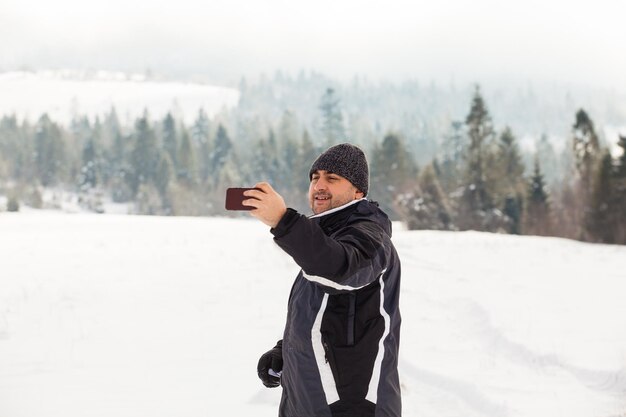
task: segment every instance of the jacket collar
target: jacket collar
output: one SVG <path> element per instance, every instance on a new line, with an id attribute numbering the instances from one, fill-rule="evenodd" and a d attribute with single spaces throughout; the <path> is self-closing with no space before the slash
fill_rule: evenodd
<path id="1" fill-rule="evenodd" d="M 309 219 L 318 218 L 334 213 L 357 203 L 366 199 L 364 196 L 363 198 L 350 201 L 350 202 L 343 205 L 323 212 L 316 215 L 309 216 Z"/>
<path id="2" fill-rule="evenodd" d="M 387 215 L 378 207 L 378 203 L 370 201 L 363 197 L 362 199 L 354 200 L 344 205 L 310 217 L 320 225 L 327 235 L 330 235 L 339 229 L 350 223 L 362 221 L 371 221 L 377 223 L 390 237 L 392 234 L 392 225 Z"/>

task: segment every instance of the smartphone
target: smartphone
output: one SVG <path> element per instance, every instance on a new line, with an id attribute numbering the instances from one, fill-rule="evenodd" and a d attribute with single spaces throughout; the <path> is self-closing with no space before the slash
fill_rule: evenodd
<path id="1" fill-rule="evenodd" d="M 249 206 L 245 206 L 241 203 L 245 200 L 254 197 L 248 197 L 243 195 L 244 191 L 255 189 L 261 191 L 257 188 L 228 188 L 226 191 L 226 199 L 225 206 L 226 210 L 253 210 L 254 208 Z"/>

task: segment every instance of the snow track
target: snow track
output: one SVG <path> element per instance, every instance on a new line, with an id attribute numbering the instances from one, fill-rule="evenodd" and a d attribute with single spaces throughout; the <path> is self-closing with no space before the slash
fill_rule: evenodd
<path id="1" fill-rule="evenodd" d="M 275 416 L 281 391 L 264 389 L 255 375 L 258 356 L 273 346 L 282 333 L 289 289 L 299 268 L 273 242 L 267 228 L 254 220 L 210 218 L 167 218 L 26 211 L 0 214 L 0 365 L 0 417 L 101 417 L 242 415 L 264 417 Z M 398 231 L 393 236 L 403 264 L 401 307 L 403 319 L 400 366 L 404 417 L 626 417 L 626 305 L 623 301 L 626 276 L 626 247 L 585 244 L 561 239 L 506 236 L 481 233 L 419 232 Z"/>

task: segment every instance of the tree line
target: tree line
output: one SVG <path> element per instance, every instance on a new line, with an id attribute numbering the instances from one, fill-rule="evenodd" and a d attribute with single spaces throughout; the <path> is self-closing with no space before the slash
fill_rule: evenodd
<path id="1" fill-rule="evenodd" d="M 564 153 L 566 161 L 561 182 L 547 185 L 543 172 L 545 165 L 556 162 L 545 136 L 539 141 L 530 172 L 527 173 L 515 134 L 508 126 L 497 132 L 483 98 L 478 87 L 472 99 L 470 109 L 464 121 L 455 124 L 453 133 L 446 138 L 441 155 L 417 173 L 417 181 L 408 180 L 402 193 L 397 194 L 394 200 L 395 207 L 412 229 L 467 230 L 478 230 L 507 233 L 566 237 L 591 242 L 626 244 L 626 137 L 619 137 L 620 156 L 613 158 L 607 146 L 602 146 L 591 117 L 581 108 L 574 116 L 568 145 Z M 389 136 L 384 139 L 391 148 L 396 146 L 397 138 Z M 390 174 L 385 171 L 381 177 Z"/>
<path id="2" fill-rule="evenodd" d="M 404 220 L 410 229 L 477 230 L 516 234 L 550 235 L 595 242 L 626 244 L 626 138 L 620 138 L 621 155 L 615 158 L 601 141 L 591 118 L 582 108 L 574 115 L 568 145 L 560 161 L 561 179 L 547 184 L 544 172 L 558 162 L 555 152 L 545 135 L 539 140 L 529 168 L 514 132 L 509 126 L 497 131 L 481 91 L 476 87 L 465 120 L 453 121 L 432 160 L 419 165 L 400 131 L 389 131 L 377 138 L 369 131 L 365 139 L 354 129 L 347 129 L 340 99 L 333 88 L 322 90 L 315 107 L 320 120 L 319 128 L 311 132 L 300 123 L 294 111 L 285 110 L 276 123 L 254 117 L 247 105 L 244 112 L 211 118 L 201 109 L 190 126 L 169 112 L 162 120 L 153 120 L 147 111 L 130 126 L 121 123 L 114 108 L 102 119 L 76 118 L 70 126 L 61 126 L 44 114 L 33 124 L 8 115 L 0 119 L 0 193 L 8 196 L 8 209 L 17 210 L 21 204 L 37 207 L 53 207 L 60 204 L 54 191 L 72 191 L 86 209 L 102 212 L 106 200 L 128 204 L 135 213 L 163 215 L 225 215 L 223 204 L 225 189 L 231 186 L 249 186 L 261 180 L 270 181 L 293 208 L 307 212 L 308 169 L 316 156 L 328 146 L 348 140 L 362 146 L 369 156 L 371 173 L 369 197 L 377 201 L 395 220 Z"/>

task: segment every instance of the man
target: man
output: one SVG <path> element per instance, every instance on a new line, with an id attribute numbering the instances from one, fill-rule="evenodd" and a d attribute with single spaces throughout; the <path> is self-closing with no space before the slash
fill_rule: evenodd
<path id="1" fill-rule="evenodd" d="M 400 279 L 400 261 L 391 240 L 391 222 L 376 204 L 365 199 L 368 191 L 369 173 L 366 157 L 358 147 L 348 144 L 341 144 L 330 148 L 318 157 L 310 169 L 309 201 L 314 215 L 308 218 L 285 206 L 284 199 L 265 182 L 254 186 L 260 190 L 247 190 L 244 204 L 255 208 L 250 213 L 269 226 L 276 242 L 302 269 L 295 281 L 289 299 L 287 320 L 283 338 L 274 348 L 261 357 L 257 373 L 266 387 L 283 386 L 279 417 L 399 417 L 401 413 L 401 396 L 397 369 L 400 325 L 399 301 Z"/>

